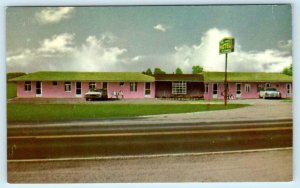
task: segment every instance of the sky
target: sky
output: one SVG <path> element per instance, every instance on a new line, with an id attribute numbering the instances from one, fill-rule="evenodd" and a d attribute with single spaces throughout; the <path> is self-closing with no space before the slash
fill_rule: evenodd
<path id="1" fill-rule="evenodd" d="M 7 47 L 6 58 L 7 72 L 65 71 L 136 71 L 140 72 L 150 68 L 158 67 L 169 73 L 173 73 L 178 66 L 185 73 L 191 73 L 193 65 L 203 66 L 205 71 L 224 71 L 225 63 L 225 54 L 219 54 L 219 41 L 226 37 L 235 37 L 235 52 L 228 54 L 228 71 L 261 72 L 281 72 L 283 68 L 288 67 L 292 62 L 292 26 L 291 5 L 225 5 L 203 6 L 144 6 L 68 7 L 10 7 L 6 9 L 6 41 Z"/>

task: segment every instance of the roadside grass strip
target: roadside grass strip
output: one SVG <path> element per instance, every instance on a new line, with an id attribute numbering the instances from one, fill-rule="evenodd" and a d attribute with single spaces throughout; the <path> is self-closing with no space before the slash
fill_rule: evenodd
<path id="1" fill-rule="evenodd" d="M 288 99 L 283 99 L 282 102 L 291 103 L 293 102 L 293 99 L 291 98 L 286 98 Z"/>
<path id="2" fill-rule="evenodd" d="M 228 104 L 226 107 L 222 104 L 29 104 L 7 103 L 7 114 L 8 122 L 38 122 L 61 121 L 84 120 L 91 120 L 107 118 L 121 118 L 141 116 L 149 115 L 182 113 L 197 112 L 205 111 L 226 110 L 248 106 L 250 105 L 244 104 Z"/>

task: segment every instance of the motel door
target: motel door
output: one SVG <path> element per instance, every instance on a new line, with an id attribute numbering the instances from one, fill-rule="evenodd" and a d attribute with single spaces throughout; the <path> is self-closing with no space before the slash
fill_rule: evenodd
<path id="1" fill-rule="evenodd" d="M 236 98 L 240 98 L 241 96 L 241 85 L 242 84 L 238 83 L 236 85 Z"/>
<path id="2" fill-rule="evenodd" d="M 213 99 L 217 99 L 218 97 L 218 84 L 217 83 L 213 83 Z"/>
<path id="3" fill-rule="evenodd" d="M 76 86 L 75 84 L 76 88 L 75 86 L 76 90 L 76 97 L 80 97 L 82 93 L 82 86 L 81 82 L 76 82 Z"/>
<path id="4" fill-rule="evenodd" d="M 150 88 L 151 86 L 150 82 L 146 82 L 145 85 L 145 97 L 150 97 L 151 92 Z"/>
<path id="5" fill-rule="evenodd" d="M 42 83 L 40 81 L 36 81 L 36 95 L 37 97 L 42 96 Z"/>

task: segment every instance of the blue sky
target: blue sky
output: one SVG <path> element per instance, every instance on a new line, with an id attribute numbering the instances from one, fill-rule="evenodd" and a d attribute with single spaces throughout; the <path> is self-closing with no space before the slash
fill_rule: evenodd
<path id="1" fill-rule="evenodd" d="M 224 71 L 224 55 L 218 55 L 218 43 L 223 37 L 233 36 L 236 40 L 236 49 L 234 53 L 229 54 L 228 64 L 228 71 L 259 71 L 278 72 L 292 63 L 292 22 L 290 5 L 240 5 L 230 6 L 140 6 L 106 7 L 9 7 L 6 14 L 7 24 L 7 72 L 21 71 L 30 72 L 45 70 L 86 71 L 142 71 L 148 68 L 160 67 L 170 73 L 174 72 L 178 66 L 186 73 L 190 73 L 192 65 L 202 65 L 206 71 Z"/>

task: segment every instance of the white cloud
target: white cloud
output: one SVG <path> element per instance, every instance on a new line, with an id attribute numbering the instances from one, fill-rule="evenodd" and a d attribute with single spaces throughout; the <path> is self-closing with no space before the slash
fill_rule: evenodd
<path id="1" fill-rule="evenodd" d="M 128 51 L 126 49 L 122 49 L 118 47 L 107 47 L 103 41 L 103 39 L 98 39 L 97 37 L 93 36 L 89 36 L 84 44 L 74 52 L 72 61 L 74 65 L 71 67 L 77 69 L 79 65 L 80 69 L 80 70 L 87 71 L 113 71 L 118 67 L 118 63 L 122 63 L 124 60 L 119 57 Z"/>
<path id="2" fill-rule="evenodd" d="M 53 23 L 57 23 L 64 19 L 67 19 L 71 17 L 71 15 L 75 8 L 73 7 L 60 7 L 58 8 L 46 8 L 41 11 L 36 13 L 35 16 L 39 23 L 44 24 Z"/>
<path id="3" fill-rule="evenodd" d="M 46 53 L 64 53 L 71 52 L 73 49 L 73 42 L 75 34 L 63 33 L 63 34 L 51 36 L 53 37 L 50 39 L 46 39 L 42 42 L 41 43 L 40 42 L 41 46 L 38 50 L 38 51 Z"/>
<path id="4" fill-rule="evenodd" d="M 282 40 L 278 42 L 278 47 L 281 49 L 287 50 L 291 50 L 292 48 L 292 41 L 291 40 L 287 40 L 287 41 Z"/>
<path id="5" fill-rule="evenodd" d="M 18 61 L 23 61 L 23 60 L 28 58 L 34 56 L 33 52 L 29 49 L 26 49 L 20 53 L 16 54 L 17 55 L 13 54 L 6 58 L 6 60 L 9 64 L 9 62 Z"/>
<path id="6" fill-rule="evenodd" d="M 159 24 L 153 27 L 153 28 L 158 31 L 164 32 L 168 29 L 166 27 L 161 24 Z"/>
<path id="7" fill-rule="evenodd" d="M 225 37 L 229 37 L 233 35 L 227 30 L 221 30 L 216 28 L 212 28 L 205 33 L 201 39 L 200 44 L 191 46 L 184 45 L 175 47 L 175 52 L 171 56 L 174 63 L 175 67 L 180 67 L 186 72 L 190 72 L 193 65 L 199 65 L 203 66 L 206 71 L 224 71 L 225 55 L 220 55 L 218 49 L 219 51 L 219 41 Z M 235 52 L 228 54 L 228 71 L 259 71 L 280 72 L 285 67 L 286 67 L 292 63 L 292 57 L 286 55 L 286 52 L 275 49 L 267 49 L 263 51 L 250 52 L 244 51 L 236 39 L 235 44 Z"/>
<path id="8" fill-rule="evenodd" d="M 88 36 L 85 42 L 79 46 L 74 45 L 75 34 L 63 33 L 63 34 L 55 35 L 49 39 L 45 39 L 40 43 L 40 47 L 31 50 L 27 49 L 16 53 L 10 53 L 6 59 L 7 61 L 7 68 L 8 72 L 20 71 L 31 72 L 45 70 L 51 70 L 56 71 L 60 70 L 71 71 L 116 71 L 116 69 L 120 69 L 122 65 L 129 62 L 126 58 L 121 57 L 128 50 L 114 46 L 108 46 L 107 42 L 107 38 L 102 36 L 99 39 L 95 36 Z"/>
<path id="9" fill-rule="evenodd" d="M 194 64 L 203 66 L 205 71 L 224 71 L 224 67 L 225 55 L 219 55 L 219 42 L 222 38 L 232 36 L 228 30 L 222 30 L 217 28 L 213 28 L 206 31 L 197 44 L 187 45 L 175 46 L 173 51 L 159 55 L 144 54 L 142 55 L 136 54 L 130 57 L 127 53 L 127 49 L 119 46 L 116 41 L 117 37 L 112 34 L 104 34 L 99 37 L 93 36 L 88 36 L 84 42 L 75 46 L 75 34 L 65 33 L 53 36 L 40 42 L 40 46 L 34 49 L 25 49 L 12 52 L 8 52 L 7 61 L 7 72 L 20 71 L 30 72 L 44 70 L 51 70 L 56 71 L 60 70 L 71 71 L 142 71 L 151 68 L 159 67 L 170 73 L 174 72 L 177 67 L 180 67 L 184 73 L 191 73 L 191 68 Z M 228 59 L 228 71 L 258 71 L 281 72 L 283 68 L 289 66 L 292 62 L 292 57 L 286 48 L 268 49 L 261 51 L 245 51 L 239 43 L 238 37 L 236 37 L 235 52 L 229 54 Z M 292 44 L 287 40 L 285 43 L 279 42 L 282 46 L 288 46 Z"/>
<path id="10" fill-rule="evenodd" d="M 132 61 L 137 61 L 142 60 L 140 59 L 144 57 L 142 56 L 134 56 L 136 57 L 132 58 Z"/>

